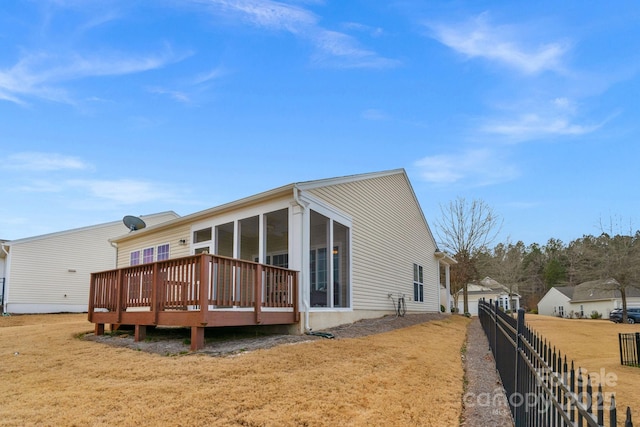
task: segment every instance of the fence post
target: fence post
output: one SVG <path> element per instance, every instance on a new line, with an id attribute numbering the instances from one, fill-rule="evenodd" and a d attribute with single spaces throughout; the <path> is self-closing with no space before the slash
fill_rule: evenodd
<path id="1" fill-rule="evenodd" d="M 623 355 L 624 351 L 623 346 L 623 338 L 622 333 L 619 333 L 619 343 L 620 359 L 621 365 L 624 365 L 624 359 Z"/>
<path id="2" fill-rule="evenodd" d="M 635 341 L 636 347 L 635 358 L 634 362 L 635 366 L 636 366 L 640 365 L 640 333 L 636 332 L 635 335 Z"/>
<path id="3" fill-rule="evenodd" d="M 522 338 L 524 331 L 524 309 L 520 308 L 517 313 L 517 325 L 515 357 L 516 357 L 515 364 L 515 393 L 522 399 L 524 399 L 525 394 L 522 389 L 521 360 L 521 350 L 523 349 Z M 522 417 L 523 413 L 521 410 L 515 409 L 521 416 L 515 419 L 516 426 L 523 426 L 525 421 Z"/>
<path id="4" fill-rule="evenodd" d="M 496 366 L 500 366 L 498 364 L 498 358 L 497 343 L 498 321 L 497 317 L 498 303 L 496 300 L 494 305 L 493 303 L 492 306 L 492 312 L 494 324 L 493 339 L 493 353 L 496 365 Z"/>

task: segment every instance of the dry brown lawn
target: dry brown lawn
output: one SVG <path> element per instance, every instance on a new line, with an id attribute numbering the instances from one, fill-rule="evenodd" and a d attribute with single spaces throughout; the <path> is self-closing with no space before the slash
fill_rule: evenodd
<path id="1" fill-rule="evenodd" d="M 76 338 L 80 334 L 93 331 L 84 314 L 74 315 L 66 314 L 0 317 L 0 424 L 9 426 L 38 425 L 90 425 L 95 426 L 200 425 L 288 426 L 359 425 L 455 426 L 459 421 L 463 388 L 463 370 L 460 353 L 464 344 L 468 319 L 456 316 L 385 333 L 355 339 L 319 340 L 255 351 L 231 357 L 214 357 L 198 354 L 170 357 L 109 346 Z"/>
<path id="2" fill-rule="evenodd" d="M 604 393 L 615 393 L 618 408 L 624 412 L 629 405 L 632 409 L 634 424 L 640 422 L 640 368 L 624 366 L 620 364 L 618 333 L 640 332 L 640 325 L 616 324 L 608 320 L 562 319 L 548 316 L 532 315 L 526 314 L 525 319 L 527 324 L 559 349 L 569 360 L 573 359 L 576 363 L 576 367 L 581 366 L 596 378 L 602 378 Z M 617 418 L 625 420 L 620 414 Z"/>

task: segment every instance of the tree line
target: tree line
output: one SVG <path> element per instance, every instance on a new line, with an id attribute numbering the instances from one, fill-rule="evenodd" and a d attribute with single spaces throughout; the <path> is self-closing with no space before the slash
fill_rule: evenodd
<path id="1" fill-rule="evenodd" d="M 436 223 L 436 231 L 440 247 L 449 253 L 458 263 L 451 266 L 450 277 L 451 291 L 454 296 L 462 290 L 464 301 L 464 311 L 468 313 L 467 285 L 488 276 L 508 287 L 511 292 L 518 293 L 525 308 L 535 309 L 538 302 L 552 286 L 572 286 L 599 279 L 612 279 L 616 281 L 600 285 L 620 292 L 623 308 L 623 321 L 626 321 L 626 307 L 628 291 L 632 288 L 640 289 L 640 230 L 633 230 L 632 225 L 624 226 L 619 219 L 611 219 L 606 224 L 600 221 L 600 232 L 596 234 L 586 234 L 566 244 L 559 239 L 551 238 L 544 244 L 534 243 L 526 246 L 522 241 L 513 242 L 509 240 L 494 244 L 502 224 L 500 217 L 482 200 L 469 200 L 458 198 L 441 208 L 441 217 Z"/>

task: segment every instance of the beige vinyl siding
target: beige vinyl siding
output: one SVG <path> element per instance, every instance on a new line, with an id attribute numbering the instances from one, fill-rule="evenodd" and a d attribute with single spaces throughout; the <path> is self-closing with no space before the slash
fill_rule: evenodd
<path id="1" fill-rule="evenodd" d="M 11 262 L 9 282 L 9 304 L 47 304 L 88 305 L 88 293 L 91 271 L 112 269 L 115 264 L 115 249 L 109 244 L 108 239 L 119 233 L 124 226 L 118 225 L 84 230 L 78 232 L 51 236 L 12 245 L 10 249 Z"/>
<path id="2" fill-rule="evenodd" d="M 538 304 L 538 313 L 541 315 L 554 316 L 554 309 L 562 305 L 567 313 L 570 302 L 570 298 L 565 295 L 561 292 L 554 288 L 551 288 L 543 297 Z"/>
<path id="3" fill-rule="evenodd" d="M 368 310 L 388 310 L 393 308 L 388 293 L 405 294 L 408 311 L 439 311 L 439 282 L 437 261 L 434 256 L 436 248 L 433 238 L 410 186 L 403 173 L 313 189 L 309 192 L 353 217 L 352 232 L 352 268 L 353 308 Z M 422 265 L 424 270 L 424 303 L 413 301 L 413 263 Z"/>
<path id="4" fill-rule="evenodd" d="M 140 250 L 169 243 L 169 258 L 174 258 L 186 256 L 190 255 L 190 244 L 191 240 L 190 231 L 190 224 L 183 224 L 172 228 L 166 229 L 153 233 L 144 236 L 144 238 L 127 240 L 118 244 L 118 261 L 117 268 L 129 267 L 130 263 L 130 252 Z M 182 238 L 187 242 L 182 246 L 179 242 Z"/>
<path id="5" fill-rule="evenodd" d="M 126 232 L 126 228 L 120 220 L 115 222 L 11 241 L 7 283 L 8 311 L 15 313 L 40 313 L 66 311 L 87 311 L 88 307 L 90 276 L 92 272 L 114 269 L 116 265 L 116 251 L 108 240 Z M 177 214 L 168 212 L 143 217 L 148 226 L 176 218 Z"/>
<path id="6" fill-rule="evenodd" d="M 118 240 L 118 268 L 128 267 L 130 263 L 130 252 L 169 243 L 170 247 L 170 252 L 169 256 L 171 259 L 190 255 L 193 247 L 192 242 L 192 226 L 196 229 L 210 227 L 213 223 L 220 224 L 253 217 L 282 209 L 288 208 L 289 194 L 285 196 L 279 195 L 270 199 L 253 203 L 238 209 L 225 209 L 205 217 L 198 216 L 190 222 L 185 216 L 185 220 L 167 227 L 162 226 L 155 230 L 145 230 L 137 237 L 133 234 Z M 178 244 L 181 239 L 186 240 L 186 245 Z"/>

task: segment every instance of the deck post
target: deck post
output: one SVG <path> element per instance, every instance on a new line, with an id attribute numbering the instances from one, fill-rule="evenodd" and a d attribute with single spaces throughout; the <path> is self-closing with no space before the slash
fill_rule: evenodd
<path id="1" fill-rule="evenodd" d="M 99 336 L 100 336 L 104 335 L 105 329 L 105 324 L 101 323 L 96 323 L 95 326 L 94 331 L 94 335 Z"/>
<path id="2" fill-rule="evenodd" d="M 122 303 L 124 299 L 124 288 L 123 283 L 124 269 L 119 269 L 118 273 L 116 285 L 116 290 L 117 300 L 116 302 L 117 324 L 121 324 L 122 312 L 124 308 Z"/>
<path id="3" fill-rule="evenodd" d="M 209 285 L 211 281 L 209 272 L 212 259 L 211 255 L 203 253 L 200 257 L 200 276 L 199 291 L 200 317 L 202 325 L 206 326 L 207 322 L 209 303 Z"/>
<path id="4" fill-rule="evenodd" d="M 205 328 L 198 326 L 191 326 L 191 340 L 190 351 L 196 351 L 204 348 L 205 341 L 204 338 L 204 334 Z"/>
<path id="5" fill-rule="evenodd" d="M 93 317 L 95 300 L 95 276 L 92 272 L 90 280 L 89 297 L 88 317 L 88 321 L 91 322 L 93 321 Z"/>
<path id="6" fill-rule="evenodd" d="M 292 289 L 293 299 L 293 303 L 294 319 L 296 323 L 300 321 L 299 300 L 299 272 L 294 272 L 292 280 L 293 280 Z"/>
<path id="7" fill-rule="evenodd" d="M 135 324 L 135 328 L 134 337 L 134 341 L 137 342 L 143 341 L 146 337 L 146 325 Z"/>
<path id="8" fill-rule="evenodd" d="M 160 279 L 159 267 L 159 263 L 155 263 L 153 267 L 152 276 L 153 276 L 152 281 L 151 301 L 150 308 L 154 315 L 154 324 L 157 326 L 160 307 L 159 308 L 158 296 L 160 292 L 160 287 L 162 283 Z"/>
<path id="9" fill-rule="evenodd" d="M 256 324 L 260 324 L 262 321 L 262 310 L 261 312 L 263 295 L 262 296 L 263 271 L 263 267 L 261 263 L 257 267 L 257 271 L 255 280 L 254 301 L 255 320 Z"/>

